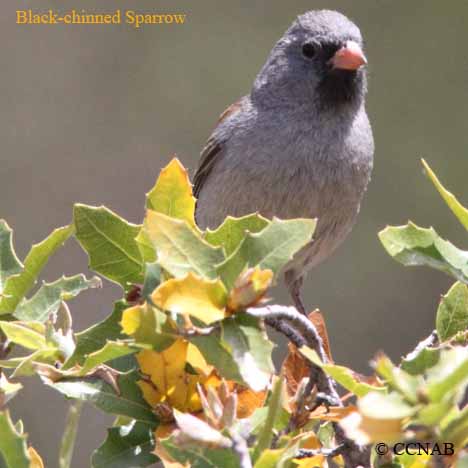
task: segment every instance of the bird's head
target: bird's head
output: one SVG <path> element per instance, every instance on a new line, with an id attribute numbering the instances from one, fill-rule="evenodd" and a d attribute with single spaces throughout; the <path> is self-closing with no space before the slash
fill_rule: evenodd
<path id="1" fill-rule="evenodd" d="M 252 97 L 274 101 L 270 104 L 275 105 L 279 103 L 308 106 L 312 103 L 324 109 L 342 108 L 347 105 L 359 105 L 363 100 L 366 90 L 366 73 L 365 68 L 367 61 L 363 52 L 363 42 L 359 28 L 345 16 L 335 11 L 323 10 L 308 12 L 298 17 L 272 50 L 266 63 L 257 77 L 253 88 Z"/>

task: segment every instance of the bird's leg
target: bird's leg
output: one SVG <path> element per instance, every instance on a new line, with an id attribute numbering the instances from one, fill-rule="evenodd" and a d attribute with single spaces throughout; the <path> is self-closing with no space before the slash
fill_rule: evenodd
<path id="1" fill-rule="evenodd" d="M 307 315 L 306 309 L 302 301 L 301 294 L 301 290 L 303 282 L 303 277 L 298 277 L 293 279 L 291 278 L 294 274 L 294 270 L 290 270 L 285 273 L 285 279 L 291 296 L 294 304 L 297 310 L 304 315 Z"/>

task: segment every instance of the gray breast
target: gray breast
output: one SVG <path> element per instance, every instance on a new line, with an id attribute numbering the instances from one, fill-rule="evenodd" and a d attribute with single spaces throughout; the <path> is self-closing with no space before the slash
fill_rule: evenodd
<path id="1" fill-rule="evenodd" d="M 296 115 L 275 114 L 274 110 L 267 114 L 260 113 L 251 106 L 231 118 L 218 129 L 214 136 L 221 141 L 220 153 L 200 192 L 197 207 L 197 218 L 202 227 L 216 227 L 227 215 L 238 216 L 257 211 L 269 218 L 276 216 L 280 218 L 319 217 L 319 233 L 332 229 L 339 237 L 342 230 L 348 231 L 359 209 L 359 204 L 368 182 L 372 164 L 373 144 L 367 118 L 364 111 L 358 113 L 348 126 L 342 127 L 322 122 L 318 123 L 307 119 L 298 119 Z M 290 121 L 298 122 L 294 125 L 284 125 Z"/>

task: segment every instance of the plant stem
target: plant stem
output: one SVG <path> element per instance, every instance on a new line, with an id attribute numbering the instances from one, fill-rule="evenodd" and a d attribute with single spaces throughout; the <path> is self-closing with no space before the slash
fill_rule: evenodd
<path id="1" fill-rule="evenodd" d="M 259 456 L 266 450 L 270 448 L 274 433 L 274 427 L 279 411 L 281 404 L 281 397 L 283 389 L 283 376 L 280 376 L 278 380 L 275 382 L 268 408 L 268 412 L 264 426 L 258 438 L 253 454 L 253 462 L 255 463 Z"/>
<path id="2" fill-rule="evenodd" d="M 59 455 L 59 468 L 70 468 L 74 449 L 80 416 L 83 402 L 78 399 L 71 404 L 68 412 L 67 419 Z"/>
<path id="3" fill-rule="evenodd" d="M 246 312 L 258 318 L 264 319 L 266 323 L 285 335 L 289 340 L 299 347 L 305 344 L 316 351 L 322 362 L 327 362 L 327 356 L 324 349 L 323 342 L 313 323 L 293 307 L 277 305 L 273 305 L 260 308 L 248 308 Z M 339 423 L 333 423 L 336 436 L 346 467 L 354 467 L 361 466 L 365 468 L 369 468 L 370 452 L 370 446 L 358 446 L 354 441 L 347 438 Z M 343 406 L 336 389 L 336 382 L 319 367 L 311 363 L 309 381 L 302 397 L 310 394 L 314 386 L 320 391 L 332 399 L 337 406 Z M 257 443 L 253 458 L 255 462 L 259 454 L 260 443 L 263 451 L 270 446 L 272 437 L 272 426 L 268 430 L 269 439 L 265 442 L 260 440 L 266 430 L 266 425 Z M 303 402 L 299 401 L 298 408 L 303 408 Z M 293 429 L 294 424 L 289 424 L 288 430 Z"/>
<path id="4" fill-rule="evenodd" d="M 233 438 L 233 449 L 239 457 L 239 462 L 240 468 L 252 468 L 252 464 L 249 453 L 248 446 L 245 440 L 242 437 L 238 436 Z"/>

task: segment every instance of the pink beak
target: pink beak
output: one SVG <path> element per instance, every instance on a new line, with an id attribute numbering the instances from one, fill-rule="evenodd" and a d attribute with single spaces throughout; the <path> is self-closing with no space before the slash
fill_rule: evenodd
<path id="1" fill-rule="evenodd" d="M 349 40 L 344 46 L 340 48 L 330 60 L 329 62 L 334 69 L 351 70 L 356 70 L 367 63 L 366 58 L 360 46 L 354 41 Z"/>

